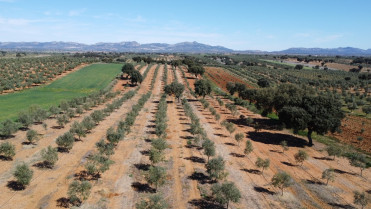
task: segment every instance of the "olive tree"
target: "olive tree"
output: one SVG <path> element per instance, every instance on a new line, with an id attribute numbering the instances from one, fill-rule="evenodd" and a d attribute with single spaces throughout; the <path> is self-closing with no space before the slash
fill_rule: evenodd
<path id="1" fill-rule="evenodd" d="M 302 166 L 304 161 L 308 159 L 309 156 L 308 155 L 304 150 L 299 150 L 294 156 L 296 162 L 301 164 L 299 165 Z"/>
<path id="2" fill-rule="evenodd" d="M 41 151 L 41 158 L 44 162 L 44 163 L 47 167 L 52 168 L 58 160 L 58 155 L 57 148 L 53 148 L 50 146 L 48 146 L 48 147 L 42 150 Z"/>
<path id="3" fill-rule="evenodd" d="M 155 185 L 155 186 L 156 191 L 159 185 L 160 186 L 164 184 L 166 179 L 166 169 L 162 167 L 156 166 L 151 166 L 149 170 L 147 176 L 146 174 L 146 178 L 149 184 Z"/>
<path id="4" fill-rule="evenodd" d="M 14 174 L 13 174 L 16 179 L 17 183 L 23 187 L 28 186 L 31 181 L 33 175 L 33 171 L 31 170 L 27 164 L 23 163 L 18 165 L 17 165 L 15 170 Z"/>
<path id="5" fill-rule="evenodd" d="M 26 137 L 29 143 L 33 144 L 34 142 L 39 140 L 38 133 L 34 130 L 28 130 L 26 134 Z"/>
<path id="6" fill-rule="evenodd" d="M 366 156 L 363 154 L 357 153 L 353 153 L 350 158 L 350 164 L 353 166 L 360 168 L 360 176 L 362 176 L 362 174 L 363 170 L 371 166 L 369 165 L 371 164 L 368 164 Z"/>
<path id="7" fill-rule="evenodd" d="M 210 82 L 206 80 L 202 79 L 201 80 L 197 80 L 194 84 L 195 88 L 195 93 L 199 96 L 203 96 L 201 97 L 205 98 L 205 96 L 210 94 L 212 90 Z"/>
<path id="8" fill-rule="evenodd" d="M 138 83 L 142 83 L 143 79 L 143 78 L 142 74 L 138 71 L 133 71 L 130 75 L 130 83 L 131 81 L 132 85 L 136 85 Z"/>
<path id="9" fill-rule="evenodd" d="M 211 156 L 215 156 L 215 147 L 214 142 L 209 139 L 207 139 L 203 141 L 202 145 L 203 151 L 204 149 L 204 154 L 208 157 L 207 160 L 208 163 Z"/>
<path id="10" fill-rule="evenodd" d="M 207 172 L 209 175 L 211 179 L 218 180 L 224 179 L 227 175 L 228 174 L 224 171 L 225 167 L 225 163 L 224 159 L 220 156 L 210 160 L 206 165 Z"/>
<path id="11" fill-rule="evenodd" d="M 327 152 L 329 156 L 333 156 L 333 160 L 335 160 L 335 157 L 339 157 L 342 156 L 343 152 L 342 148 L 340 146 L 332 145 L 330 147 L 329 145 L 326 149 Z"/>
<path id="12" fill-rule="evenodd" d="M 62 151 L 66 151 L 68 152 L 71 148 L 72 150 L 73 145 L 75 140 L 72 133 L 68 132 L 66 132 L 66 133 L 60 136 L 56 139 L 56 143 L 60 149 L 64 150 Z"/>
<path id="13" fill-rule="evenodd" d="M 246 144 L 244 151 L 244 153 L 247 157 L 253 150 L 254 149 L 252 144 L 250 140 L 248 140 L 247 139 Z"/>
<path id="14" fill-rule="evenodd" d="M 245 135 L 242 133 L 239 133 L 235 134 L 235 139 L 238 143 L 238 146 L 243 139 L 244 139 Z"/>
<path id="15" fill-rule="evenodd" d="M 180 99 L 180 98 L 182 94 L 183 93 L 185 88 L 183 87 L 185 86 L 175 81 L 174 82 L 170 84 L 165 86 L 164 90 L 166 94 L 170 95 L 174 95 L 178 100 L 179 103 Z"/>
<path id="16" fill-rule="evenodd" d="M 290 175 L 285 172 L 278 172 L 273 176 L 272 181 L 271 180 L 273 186 L 276 187 L 280 188 L 282 192 L 282 196 L 284 188 L 288 187 L 293 183 Z"/>
<path id="17" fill-rule="evenodd" d="M 270 161 L 269 159 L 265 159 L 265 160 L 259 157 L 258 157 L 255 163 L 255 164 L 258 168 L 262 168 L 261 174 L 263 174 L 263 171 L 270 166 Z"/>
<path id="18" fill-rule="evenodd" d="M 85 200 L 89 197 L 91 190 L 92 186 L 88 181 L 84 181 L 80 182 L 75 180 L 69 185 L 68 192 L 69 201 L 74 205 L 75 205 L 79 206 L 83 200 Z"/>
<path id="19" fill-rule="evenodd" d="M 322 179 L 325 179 L 326 181 L 326 185 L 328 185 L 328 182 L 331 181 L 333 182 L 334 181 L 336 176 L 335 177 L 334 169 L 330 168 L 325 170 L 322 172 Z"/>
<path id="20" fill-rule="evenodd" d="M 283 153 L 288 150 L 289 150 L 289 148 L 287 143 L 288 142 L 284 140 L 283 142 L 282 140 L 280 144 L 282 148 L 282 153 Z"/>
<path id="21" fill-rule="evenodd" d="M 135 205 L 136 209 L 166 209 L 168 208 L 168 204 L 166 202 L 160 194 L 156 194 L 149 196 L 148 200 L 143 199 L 138 203 Z"/>
<path id="22" fill-rule="evenodd" d="M 239 190 L 233 182 L 225 182 L 221 184 L 217 183 L 215 184 L 211 187 L 212 193 L 213 196 L 216 201 L 221 204 L 226 204 L 227 209 L 229 208 L 229 205 L 230 201 L 237 203 L 240 199 L 241 198 L 241 194 Z"/>
<path id="23" fill-rule="evenodd" d="M 0 155 L 4 156 L 7 159 L 13 160 L 12 159 L 15 155 L 15 146 L 9 142 L 5 142 L 1 144 L 0 145 Z"/>
<path id="24" fill-rule="evenodd" d="M 360 205 L 362 209 L 370 202 L 370 198 L 368 196 L 365 192 L 354 191 L 354 204 L 359 205 Z"/>

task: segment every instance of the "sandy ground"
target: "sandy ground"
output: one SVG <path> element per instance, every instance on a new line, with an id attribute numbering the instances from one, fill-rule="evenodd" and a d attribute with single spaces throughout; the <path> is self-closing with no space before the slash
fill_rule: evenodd
<path id="1" fill-rule="evenodd" d="M 221 121 L 216 121 L 209 111 L 204 109 L 199 101 L 191 96 L 187 90 L 184 95 L 190 102 L 209 138 L 215 142 L 217 154 L 223 157 L 226 162 L 226 170 L 229 174 L 226 180 L 234 182 L 241 192 L 242 196 L 240 202 L 231 204 L 231 208 L 353 208 L 353 190 L 369 191 L 371 184 L 371 170 L 365 170 L 362 178 L 358 174 L 360 169 L 350 166 L 346 159 L 328 160 L 323 144 L 315 143 L 315 147 L 305 147 L 306 139 L 293 135 L 286 131 L 276 130 L 268 125 L 257 133 L 252 127 L 239 123 L 238 116 L 234 116 L 224 107 L 220 107 L 215 98 L 207 97 L 209 102 L 221 116 Z M 111 126 L 115 127 L 119 121 L 124 119 L 126 114 L 142 95 L 149 91 L 156 66 L 153 66 L 134 98 L 126 102 L 97 126 L 81 142 L 77 142 L 69 153 L 60 153 L 58 161 L 54 169 L 44 170 L 33 167 L 34 176 L 30 185 L 23 191 L 14 191 L 5 186 L 12 179 L 12 171 L 19 162 L 24 161 L 32 165 L 39 161 L 39 151 L 49 145 L 55 146 L 56 137 L 68 130 L 71 123 L 63 129 L 52 129 L 42 130 L 41 124 L 31 127 L 44 134 L 36 146 L 20 144 L 25 140 L 25 132 L 18 132 L 15 138 L 10 139 L 17 149 L 17 154 L 14 161 L 0 161 L 0 208 L 56 208 L 58 199 L 66 197 L 68 186 L 84 168 L 87 155 L 95 150 L 95 143 L 105 137 L 106 130 Z M 133 208 L 138 201 L 154 192 L 154 188 L 146 183 L 144 174 L 150 163 L 146 152 L 150 147 L 150 140 L 156 138 L 154 120 L 164 84 L 162 80 L 163 72 L 167 70 L 169 83 L 175 80 L 172 69 L 164 69 L 163 64 L 159 70 L 151 97 L 139 113 L 131 132 L 118 145 L 112 158 L 116 162 L 96 181 L 92 181 L 93 187 L 89 198 L 81 208 Z M 205 163 L 207 159 L 197 147 L 187 146 L 187 141 L 191 136 L 188 129 L 190 124 L 180 103 L 172 97 L 168 97 L 167 122 L 168 126 L 166 139 L 170 148 L 165 150 L 165 161 L 157 164 L 167 169 L 167 182 L 156 191 L 162 194 L 172 208 L 216 208 L 216 206 L 201 199 L 200 187 L 208 189 L 211 185 L 207 178 Z M 272 176 L 281 169 L 293 176 L 294 184 L 285 190 L 284 195 L 270 184 Z M 336 170 L 336 181 L 326 186 L 321 179 L 322 171 L 330 167 Z M 311 157 L 301 166 L 297 166 L 293 156 L 299 149 L 304 149 Z M 258 157 L 270 159 L 270 167 L 262 173 L 255 166 L 255 162 Z M 225 119 L 236 124 L 236 131 L 231 135 L 218 123 Z M 239 113 L 264 123 L 269 120 L 240 107 Z M 243 154 L 246 140 L 251 140 L 255 150 L 247 157 Z M 234 133 L 243 133 L 247 136 L 239 145 L 234 139 Z M 283 139 L 288 141 L 289 150 L 282 153 L 279 143 Z M 178 69 L 176 74 L 180 82 L 185 84 L 185 80 Z M 55 120 L 47 120 L 48 127 L 55 125 Z M 80 120 L 92 110 L 73 120 Z M 196 79 L 188 79 L 191 87 Z M 225 104 L 230 102 L 224 99 Z M 105 107 L 101 105 L 97 109 Z M 143 68 L 139 71 L 144 72 Z"/>

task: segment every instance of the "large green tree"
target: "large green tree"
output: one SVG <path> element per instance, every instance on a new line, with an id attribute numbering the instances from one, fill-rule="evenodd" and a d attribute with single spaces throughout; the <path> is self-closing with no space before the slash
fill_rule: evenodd
<path id="1" fill-rule="evenodd" d="M 184 85 L 181 84 L 175 81 L 174 82 L 170 84 L 165 86 L 164 90 L 166 94 L 170 95 L 174 95 L 178 100 L 179 103 L 179 101 L 181 96 L 184 91 Z"/>
<path id="2" fill-rule="evenodd" d="M 131 73 L 135 71 L 135 70 L 134 66 L 130 63 L 127 63 L 123 65 L 122 70 L 123 75 L 127 75 L 126 76 L 127 79 L 131 74 Z"/>
<path id="3" fill-rule="evenodd" d="M 201 80 L 197 80 L 194 85 L 195 87 L 195 93 L 198 95 L 203 97 L 204 98 L 205 96 L 210 94 L 212 90 L 210 82 L 206 80 L 202 79 Z"/>

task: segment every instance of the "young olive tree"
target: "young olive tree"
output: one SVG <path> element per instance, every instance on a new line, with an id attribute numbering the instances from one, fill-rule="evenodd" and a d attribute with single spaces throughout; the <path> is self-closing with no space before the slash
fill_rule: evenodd
<path id="1" fill-rule="evenodd" d="M 157 190 L 158 186 L 160 186 L 164 184 L 166 179 L 166 169 L 162 167 L 156 166 L 151 166 L 146 177 L 147 180 L 149 184 L 155 185 L 155 189 Z"/>
<path id="2" fill-rule="evenodd" d="M 336 176 L 335 177 L 334 169 L 330 168 L 325 170 L 322 172 L 322 179 L 325 179 L 326 181 L 326 185 L 328 185 L 328 182 L 331 181 L 333 182 L 334 181 Z"/>
<path id="3" fill-rule="evenodd" d="M 4 156 L 6 159 L 11 160 L 12 160 L 12 159 L 15 155 L 15 146 L 9 142 L 5 142 L 1 144 L 0 145 L 0 155 Z"/>
<path id="4" fill-rule="evenodd" d="M 26 186 L 30 184 L 33 175 L 33 171 L 31 170 L 27 164 L 23 163 L 18 165 L 17 165 L 15 170 L 14 174 L 13 174 L 16 179 L 17 183 L 22 187 L 24 188 Z"/>
<path id="5" fill-rule="evenodd" d="M 274 175 L 272 179 L 272 185 L 281 189 L 283 196 L 283 192 L 284 188 L 288 187 L 293 183 L 290 175 L 285 172 L 279 172 Z"/>
<path id="6" fill-rule="evenodd" d="M 217 180 L 221 180 L 225 178 L 228 174 L 224 171 L 225 167 L 225 163 L 224 159 L 220 156 L 210 160 L 206 165 L 207 172 L 209 175 L 211 179 Z"/>
<path id="7" fill-rule="evenodd" d="M 265 159 L 265 160 L 259 157 L 258 157 L 255 163 L 255 164 L 258 168 L 262 168 L 261 174 L 263 174 L 263 172 L 267 167 L 268 169 L 270 165 L 270 161 L 269 159 Z"/>
<path id="8" fill-rule="evenodd" d="M 297 152 L 294 156 L 296 162 L 301 164 L 299 165 L 302 166 L 304 161 L 308 159 L 309 156 L 308 155 L 304 150 L 299 150 L 298 153 Z"/>
<path id="9" fill-rule="evenodd" d="M 92 186 L 88 181 L 84 181 L 80 182 L 75 180 L 69 186 L 68 190 L 68 194 L 69 200 L 71 204 L 77 206 L 81 205 L 82 201 L 87 199 L 89 197 Z"/>
<path id="10" fill-rule="evenodd" d="M 229 208 L 229 204 L 231 201 L 236 203 L 239 202 L 240 198 L 241 198 L 241 194 L 239 190 L 235 185 L 233 182 L 225 182 L 221 184 L 217 183 L 212 185 L 214 186 L 211 187 L 212 193 L 213 196 L 216 201 L 221 204 L 226 204 L 226 208 L 228 209 Z"/>

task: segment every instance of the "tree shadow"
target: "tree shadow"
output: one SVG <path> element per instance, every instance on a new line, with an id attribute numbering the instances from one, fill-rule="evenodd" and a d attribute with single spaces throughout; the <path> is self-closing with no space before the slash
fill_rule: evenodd
<path id="1" fill-rule="evenodd" d="M 101 176 L 99 173 L 92 175 L 88 174 L 86 170 L 82 170 L 84 171 L 80 171 L 80 172 L 75 174 L 74 176 L 77 180 L 82 181 L 86 181 L 84 180 L 88 181 L 97 180 L 102 177 Z"/>
<path id="2" fill-rule="evenodd" d="M 334 172 L 340 174 L 346 174 L 353 175 L 354 176 L 358 174 L 354 173 L 353 173 L 345 171 L 338 169 L 334 169 Z"/>
<path id="3" fill-rule="evenodd" d="M 33 145 L 33 143 L 31 142 L 25 141 L 20 144 L 24 145 Z"/>
<path id="4" fill-rule="evenodd" d="M 304 181 L 308 184 L 319 185 L 324 185 L 324 183 L 320 181 L 316 180 L 307 179 L 307 180 Z"/>
<path id="5" fill-rule="evenodd" d="M 328 203 L 329 205 L 335 208 L 351 209 L 357 209 L 351 205 L 347 204 L 332 203 Z"/>
<path id="6" fill-rule="evenodd" d="M 139 164 L 134 164 L 134 165 L 138 170 L 147 171 L 148 171 L 151 165 L 150 164 L 138 163 Z"/>
<path id="7" fill-rule="evenodd" d="M 221 137 L 226 138 L 227 136 L 223 134 L 215 133 L 214 135 Z"/>
<path id="8" fill-rule="evenodd" d="M 253 174 L 259 174 L 262 172 L 260 170 L 254 169 L 241 169 L 241 171 L 243 171 Z"/>
<path id="9" fill-rule="evenodd" d="M 259 132 L 255 132 L 249 131 L 251 132 L 247 132 L 247 137 L 256 142 L 260 142 L 266 144 L 279 145 L 282 141 L 286 140 L 289 147 L 299 147 L 303 148 L 309 143 L 305 140 L 291 135 L 279 133 Z"/>
<path id="10" fill-rule="evenodd" d="M 224 209 L 225 207 L 213 201 L 208 200 L 204 199 L 194 199 L 188 202 L 188 203 L 200 209 Z"/>
<path id="11" fill-rule="evenodd" d="M 312 157 L 315 159 L 320 160 L 333 161 L 334 159 L 333 158 L 325 157 Z"/>
<path id="12" fill-rule="evenodd" d="M 232 146 L 237 146 L 233 143 L 228 142 L 224 143 L 225 145 Z"/>
<path id="13" fill-rule="evenodd" d="M 150 151 L 148 150 L 143 150 L 139 152 L 142 153 L 140 154 L 147 156 L 149 156 Z"/>
<path id="14" fill-rule="evenodd" d="M 25 186 L 16 181 L 12 180 L 13 181 L 8 181 L 7 186 L 8 188 L 13 190 L 16 191 L 20 191 L 25 189 Z"/>
<path id="15" fill-rule="evenodd" d="M 5 161 L 12 161 L 13 160 L 12 157 L 7 157 L 3 155 L 0 155 L 0 160 Z"/>
<path id="16" fill-rule="evenodd" d="M 241 158 L 245 157 L 245 155 L 236 153 L 230 153 L 230 155 L 234 157 Z"/>
<path id="17" fill-rule="evenodd" d="M 283 161 L 281 161 L 282 164 L 292 167 L 296 167 L 297 166 L 289 162 Z"/>
<path id="18" fill-rule="evenodd" d="M 50 128 L 55 129 L 61 129 L 65 127 L 61 126 L 53 126 Z"/>
<path id="19" fill-rule="evenodd" d="M 57 147 L 57 151 L 61 153 L 69 153 L 69 149 L 62 147 Z"/>
<path id="20" fill-rule="evenodd" d="M 69 198 L 63 197 L 60 198 L 56 200 L 57 204 L 57 207 L 69 208 L 70 204 L 70 202 Z"/>
<path id="21" fill-rule="evenodd" d="M 282 151 L 278 150 L 268 150 L 271 152 L 280 153 L 284 153 Z"/>
<path id="22" fill-rule="evenodd" d="M 136 192 L 143 193 L 155 193 L 156 191 L 157 190 L 153 188 L 148 185 L 149 184 L 137 182 L 133 182 L 131 186 Z"/>
<path id="23" fill-rule="evenodd" d="M 265 188 L 257 186 L 254 186 L 254 189 L 256 192 L 263 193 L 271 195 L 273 195 L 276 193 L 274 192 L 273 192 Z"/>
<path id="24" fill-rule="evenodd" d="M 0 133 L 0 140 L 4 140 L 8 139 L 13 138 L 16 136 L 14 135 L 1 135 Z"/>
<path id="25" fill-rule="evenodd" d="M 180 136 L 180 138 L 187 140 L 193 139 L 193 137 L 191 136 Z"/>
<path id="26" fill-rule="evenodd" d="M 45 161 L 41 161 L 43 162 L 40 162 L 33 164 L 33 166 L 41 169 L 52 169 L 53 167 L 51 164 Z"/>
<path id="27" fill-rule="evenodd" d="M 207 162 L 202 158 L 195 156 L 191 156 L 193 157 L 187 157 L 183 159 L 189 160 L 195 163 L 202 163 L 203 164 Z"/>
<path id="28" fill-rule="evenodd" d="M 283 130 L 283 125 L 279 120 L 267 118 L 255 118 L 254 121 L 256 123 L 258 123 L 261 129 L 272 130 Z"/>
<path id="29" fill-rule="evenodd" d="M 207 184 L 211 183 L 211 181 L 210 177 L 204 174 L 204 173 L 194 171 L 196 172 L 192 173 L 193 174 L 189 176 L 188 179 L 195 180 L 199 182 L 201 184 Z"/>

